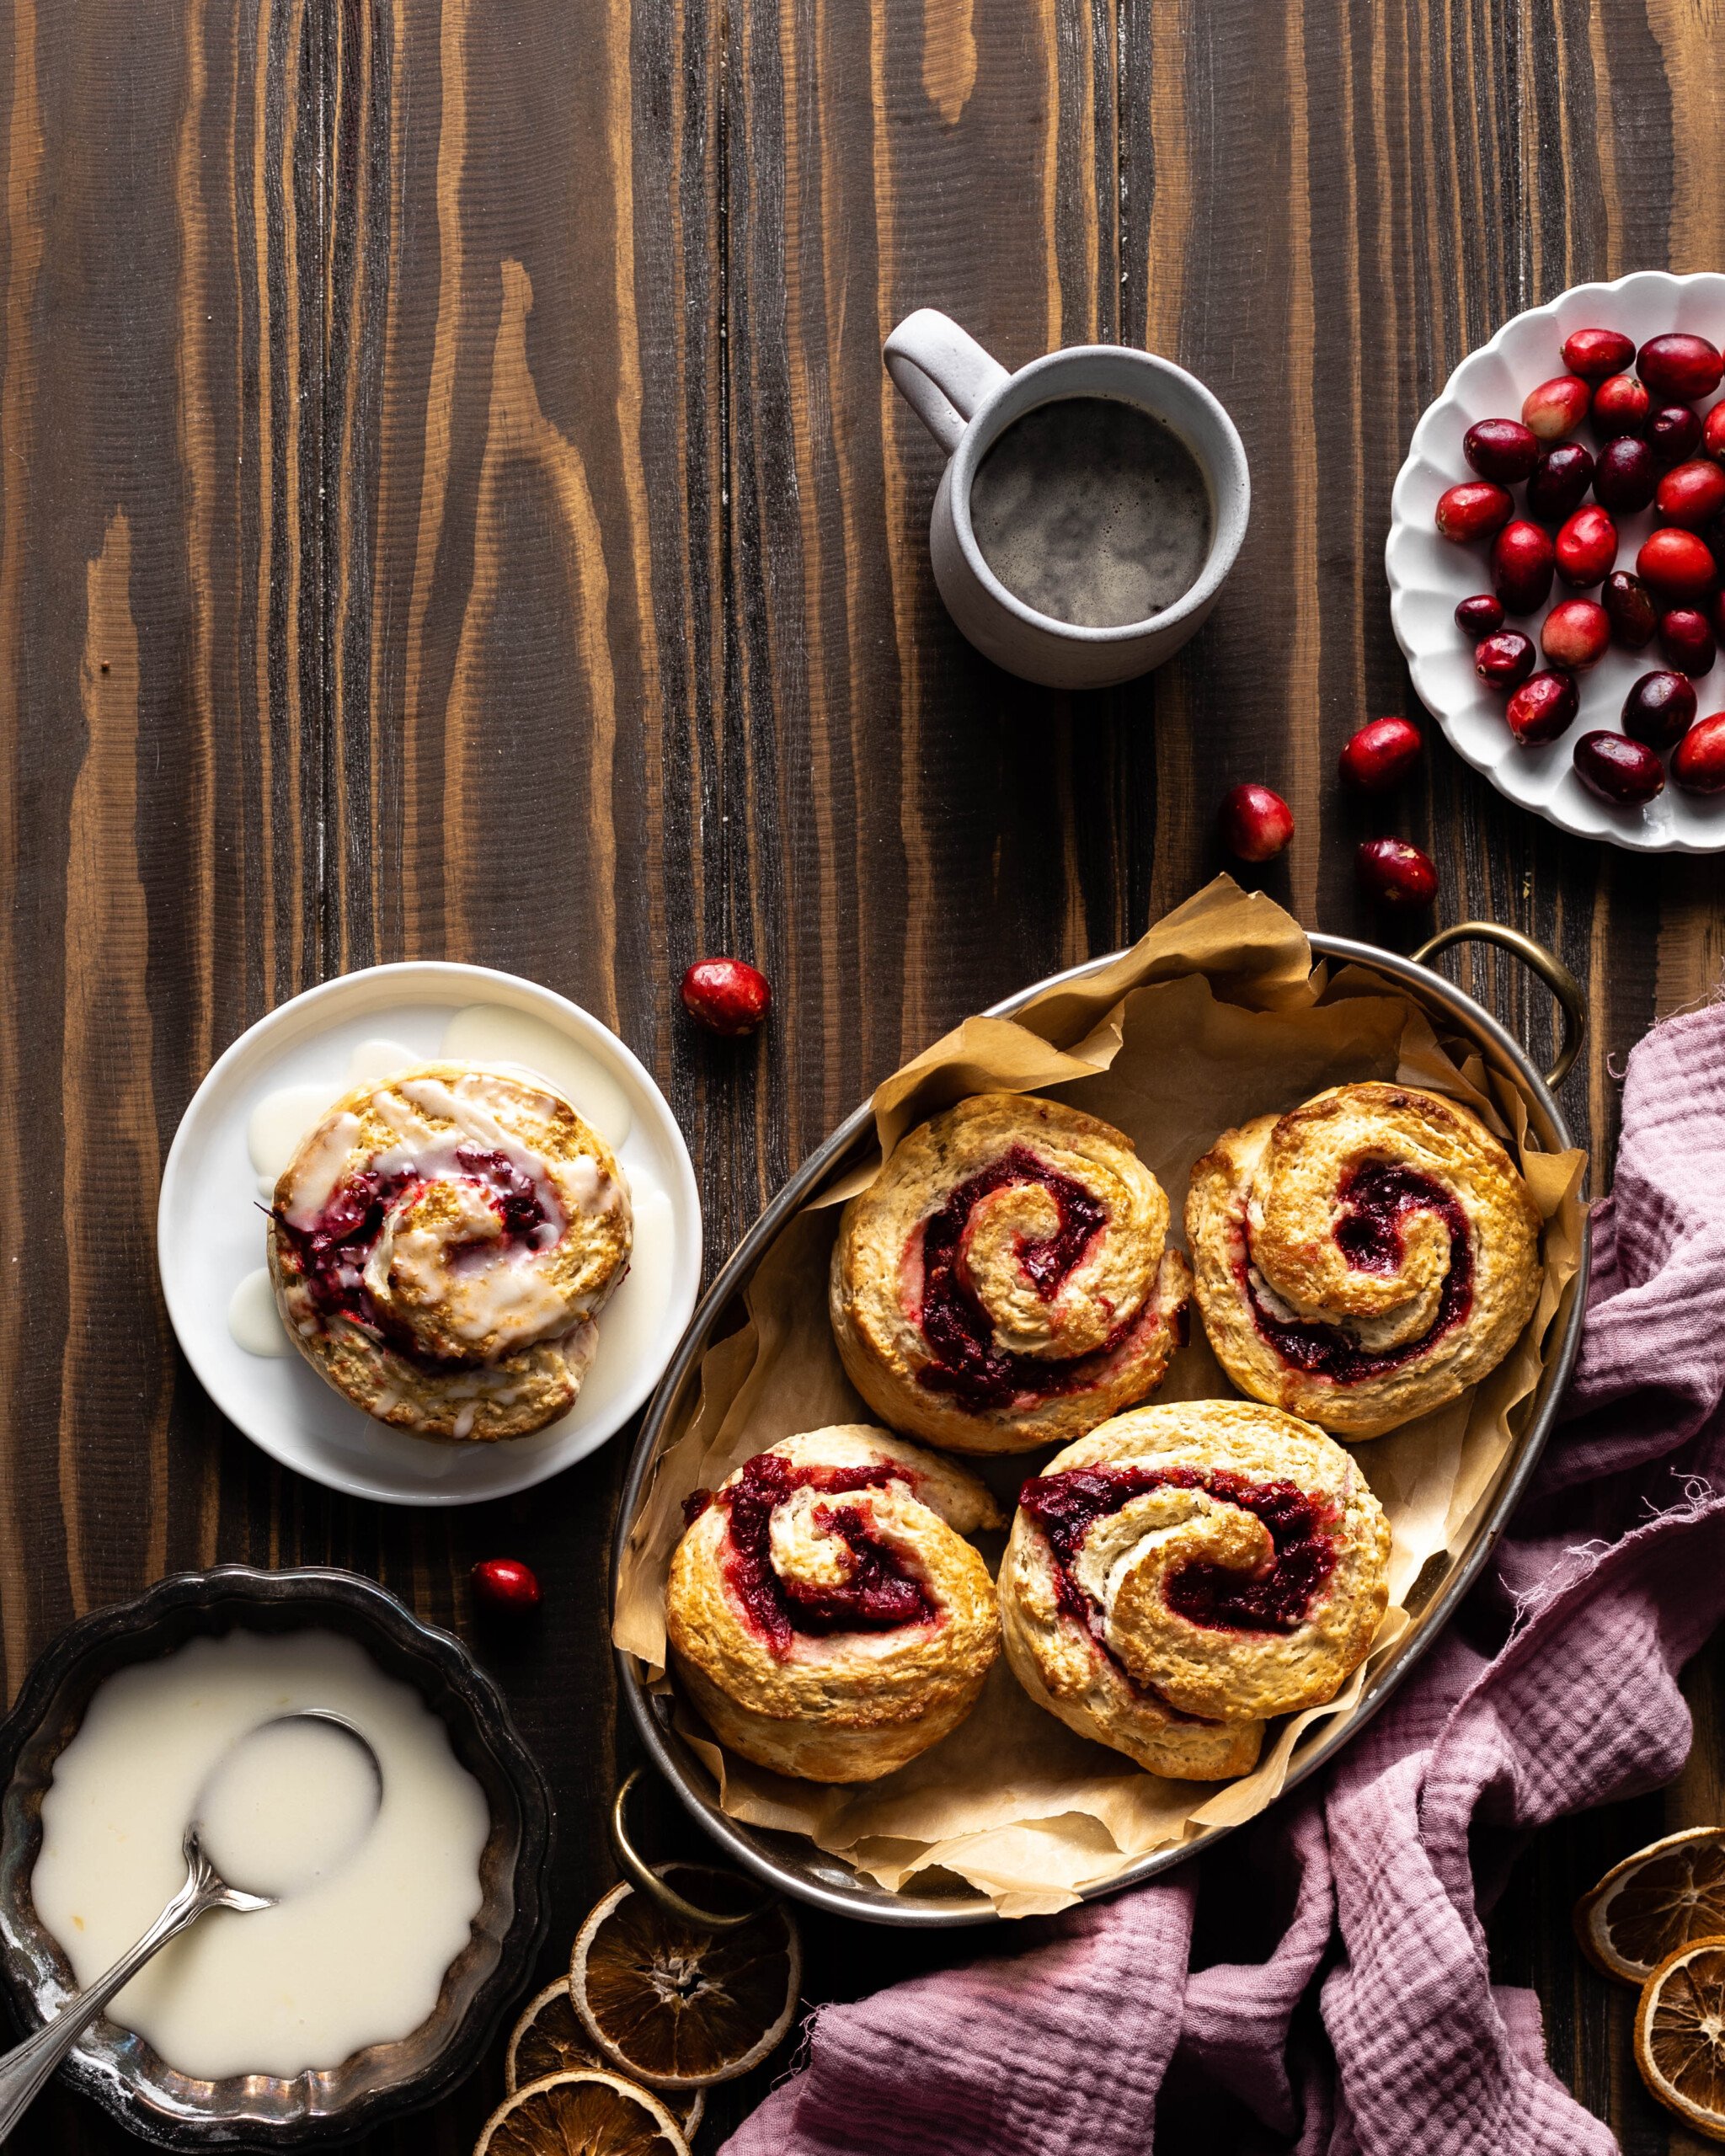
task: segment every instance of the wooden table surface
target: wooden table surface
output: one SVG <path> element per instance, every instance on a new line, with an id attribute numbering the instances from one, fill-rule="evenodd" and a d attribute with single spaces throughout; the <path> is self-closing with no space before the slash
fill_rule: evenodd
<path id="1" fill-rule="evenodd" d="M 621 1751 L 606 1634 L 606 1556 L 625 1442 L 524 1499 L 444 1513 L 350 1502 L 278 1470 L 215 1414 L 174 1349 L 154 1278 L 158 1165 L 198 1078 L 243 1027 L 307 984 L 374 961 L 425 954 L 494 963 L 547 982 L 612 1023 L 665 1085 L 699 1166 L 713 1263 L 794 1164 L 881 1075 L 961 1016 L 1039 974 L 1126 942 L 1218 867 L 1210 819 L 1225 786 L 1261 777 L 1287 795 L 1300 832 L 1265 883 L 1315 926 L 1406 942 L 1361 905 L 1350 866 L 1364 825 L 1332 782 L 1337 747 L 1365 715 L 1417 709 L 1390 631 L 1381 561 L 1390 485 L 1418 413 L 1461 356 L 1519 307 L 1635 266 L 1720 267 L 1724 88 L 1709 0 L 8 0 L 0 20 L 0 1638 L 8 1689 L 62 1624 L 178 1566 L 329 1561 L 377 1575 L 428 1617 L 470 1634 L 468 1564 L 509 1550 L 538 1567 L 547 1607 L 531 1637 L 479 1639 L 559 1789 L 557 1948 L 611 1876 L 602 1821 Z M 903 312 L 932 302 L 1015 366 L 1057 344 L 1119 339 L 1179 359 L 1230 406 L 1252 461 L 1253 520 L 1236 572 L 1206 631 L 1163 673 L 1111 695 L 1065 699 L 1007 680 L 962 644 L 935 596 L 925 546 L 937 455 L 884 378 L 879 340 Z M 1599 851 L 1511 809 L 1434 738 L 1426 771 L 1396 819 L 1440 864 L 1439 920 L 1489 915 L 1554 945 L 1591 990 L 1594 1030 L 1563 1102 L 1609 1173 L 1621 1055 L 1653 1019 L 1714 985 L 1725 949 L 1718 863 Z M 1691 1675 L 1699 1738 L 1674 1791 L 1546 1832 L 1522 1859 L 1493 1929 L 1498 1973 L 1541 1991 L 1554 2066 L 1637 2152 L 1678 2147 L 1629 2065 L 1629 1999 L 1581 1968 L 1566 1931 L 1571 1899 L 1609 1861 L 1669 1824 L 1719 1817 L 1725 1664 L 1713 1653 Z M 676 975 L 713 947 L 761 963 L 777 995 L 769 1036 L 740 1049 L 696 1037 L 676 1006 Z M 905 1963 L 895 1935 L 811 1924 L 813 1991 L 862 1990 Z M 367 2148 L 464 2150 L 499 2085 L 495 2061 L 457 2100 Z M 54 2095 L 12 2143 L 19 2150 L 115 2151 L 125 2137 L 80 2101 Z M 1541 1054 L 1552 1036 L 1543 992 L 1483 958 L 1472 985 Z"/>

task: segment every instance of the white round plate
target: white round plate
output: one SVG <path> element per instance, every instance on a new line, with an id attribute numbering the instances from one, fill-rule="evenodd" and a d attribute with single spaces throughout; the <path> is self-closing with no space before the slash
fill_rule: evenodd
<path id="1" fill-rule="evenodd" d="M 531 1487 L 592 1452 L 628 1422 L 651 1393 L 695 1307 L 702 1250 L 699 1198 L 687 1150 L 665 1099 L 644 1065 L 606 1027 L 572 1002 L 530 981 L 478 966 L 409 962 L 366 969 L 312 988 L 269 1014 L 227 1049 L 206 1076 L 181 1120 L 164 1168 L 158 1208 L 158 1256 L 168 1315 L 192 1369 L 222 1412 L 271 1456 L 325 1486 L 398 1505 L 447 1506 L 497 1497 Z M 529 1438 L 460 1446 L 417 1438 L 369 1418 L 330 1388 L 282 1336 L 283 1354 L 251 1354 L 230 1331 L 228 1311 L 237 1288 L 265 1262 L 265 1214 L 248 1132 L 254 1108 L 283 1088 L 322 1089 L 330 1102 L 346 1089 L 355 1050 L 382 1038 L 428 1061 L 441 1056 L 451 1020 L 475 1006 L 521 1014 L 557 1033 L 577 1068 L 599 1066 L 591 1089 L 605 1095 L 606 1115 L 587 1106 L 598 1128 L 629 1126 L 617 1150 L 634 1198 L 635 1241 L 631 1269 L 601 1315 L 600 1347 L 574 1407 L 556 1424 Z"/>
<path id="2" fill-rule="evenodd" d="M 1519 314 L 1461 363 L 1418 424 L 1394 488 L 1386 555 L 1392 622 L 1418 695 L 1459 753 L 1511 800 L 1578 835 L 1639 850 L 1708 852 L 1725 847 L 1725 796 L 1688 796 L 1671 785 L 1644 808 L 1615 807 L 1589 792 L 1573 771 L 1573 745 L 1585 730 L 1620 728 L 1622 701 L 1636 677 L 1662 664 L 1656 642 L 1640 654 L 1613 647 L 1597 667 L 1580 679 L 1580 714 L 1561 739 L 1533 750 L 1519 747 L 1506 726 L 1503 698 L 1482 686 L 1473 671 L 1471 643 L 1453 619 L 1460 599 L 1491 588 L 1485 546 L 1459 546 L 1439 536 L 1432 520 L 1438 498 L 1449 485 L 1475 478 L 1461 454 L 1466 428 L 1485 417 L 1519 417 L 1528 392 L 1564 370 L 1560 346 L 1571 332 L 1589 325 L 1619 329 L 1639 344 L 1653 336 L 1676 330 L 1701 334 L 1725 348 L 1725 275 L 1638 272 L 1612 283 L 1576 286 L 1548 305 Z M 1652 512 L 1619 515 L 1619 566 L 1632 568 L 1636 552 L 1656 520 Z M 1701 714 L 1725 707 L 1725 657 L 1696 684 Z M 1592 450 L 1598 446 L 1585 424 L 1575 437 Z M 1515 625 L 1538 638 L 1537 622 Z M 1568 595 L 1559 579 L 1550 603 Z"/>

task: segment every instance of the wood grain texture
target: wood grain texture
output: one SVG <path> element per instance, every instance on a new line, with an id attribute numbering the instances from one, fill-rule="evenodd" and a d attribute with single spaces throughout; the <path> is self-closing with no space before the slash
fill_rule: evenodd
<path id="1" fill-rule="evenodd" d="M 1471 344 L 1570 281 L 1644 265 L 1717 266 L 1725 219 L 1714 178 L 1725 120 L 1713 10 L 1698 0 L 526 0 L 502 13 L 462 0 L 185 0 L 140 19 L 118 0 L 3 0 L 0 38 L 0 1235 L 15 1285 L 0 1301 L 0 1640 L 8 1688 L 67 1619 L 173 1567 L 223 1560 L 351 1564 L 477 1640 L 558 1783 L 560 1940 L 611 1877 L 602 1818 L 617 1764 L 603 1570 L 622 1447 L 524 1499 L 437 1517 L 350 1503 L 276 1470 L 217 1417 L 174 1353 L 152 1279 L 158 1162 L 201 1072 L 248 1022 L 311 981 L 381 959 L 449 954 L 535 975 L 613 1023 L 665 1084 L 697 1161 L 715 1264 L 788 1171 L 880 1075 L 957 1018 L 1038 974 L 1128 940 L 1220 865 L 1210 819 L 1227 784 L 1265 778 L 1294 803 L 1300 837 L 1263 882 L 1321 928 L 1408 942 L 1356 897 L 1350 857 L 1370 825 L 1333 784 L 1335 752 L 1363 715 L 1416 707 L 1390 631 L 1381 566 L 1390 483 L 1418 412 Z M 934 595 L 924 541 L 940 460 L 879 367 L 885 330 L 921 303 L 948 309 L 1012 366 L 1056 344 L 1123 337 L 1192 366 L 1234 411 L 1252 460 L 1255 512 L 1242 563 L 1204 635 L 1151 680 L 1084 699 L 1046 695 L 998 674 L 959 639 Z M 1600 853 L 1514 812 L 1440 744 L 1392 820 L 1439 860 L 1445 917 L 1489 915 L 1551 942 L 1590 985 L 1596 1023 L 1566 1102 L 1609 1172 L 1622 1054 L 1654 1017 L 1717 989 L 1725 943 L 1717 867 Z M 1672 1790 L 1551 1829 L 1520 1860 L 1491 1929 L 1498 1972 L 1540 1989 L 1556 2068 L 1640 2154 L 1677 2147 L 1628 2067 L 1627 2007 L 1568 1947 L 1568 1903 L 1610 1861 L 1666 1827 L 1719 1815 L 1725 1667 L 1715 1647 L 1690 1672 L 1696 1753 Z M 770 1037 L 740 1048 L 694 1038 L 675 1009 L 676 974 L 704 947 L 755 957 L 776 986 Z M 811 1924 L 810 1996 L 846 1995 L 963 1948 Z M 547 1622 L 528 1636 L 474 1633 L 466 1568 L 506 1547 L 541 1571 Z M 1540 990 L 1483 951 L 1449 963 L 1541 1054 L 1553 1033 Z M 369 2147 L 462 2150 L 499 2088 L 494 2067 L 444 2110 Z M 86 2105 L 51 2098 L 13 2145 L 104 2153 L 128 2144 Z M 715 2100 L 709 2145 L 772 2074 Z"/>

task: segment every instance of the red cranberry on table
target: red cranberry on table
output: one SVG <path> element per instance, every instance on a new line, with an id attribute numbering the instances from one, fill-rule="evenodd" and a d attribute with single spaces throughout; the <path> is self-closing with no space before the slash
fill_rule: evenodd
<path id="1" fill-rule="evenodd" d="M 1356 872 L 1359 883 L 1370 896 L 1389 906 L 1410 909 L 1430 905 L 1438 893 L 1438 877 L 1434 863 L 1421 849 L 1407 841 L 1386 836 L 1363 841 L 1356 852 Z"/>
<path id="2" fill-rule="evenodd" d="M 1517 632 L 1507 630 L 1481 640 L 1475 650 L 1475 673 L 1487 686 L 1507 693 L 1519 686 L 1533 671 L 1537 654 L 1532 639 Z"/>
<path id="3" fill-rule="evenodd" d="M 691 1017 L 710 1031 L 728 1037 L 741 1037 L 755 1031 L 767 1017 L 772 993 L 766 977 L 748 963 L 724 955 L 698 959 L 686 970 L 681 984 L 681 1000 Z"/>
<path id="4" fill-rule="evenodd" d="M 1592 474 L 1592 483 L 1598 501 L 1606 509 L 1619 512 L 1634 512 L 1646 508 L 1653 500 L 1658 483 L 1658 467 L 1652 451 L 1645 441 L 1626 435 L 1607 441 L 1601 449 Z"/>
<path id="5" fill-rule="evenodd" d="M 1542 440 L 1557 440 L 1573 431 L 1587 414 L 1594 392 L 1587 382 L 1571 374 L 1551 378 L 1535 387 L 1523 402 L 1521 421 Z"/>
<path id="6" fill-rule="evenodd" d="M 1448 488 L 1439 498 L 1434 516 L 1439 533 L 1453 542 L 1467 543 L 1490 537 L 1504 526 L 1513 513 L 1513 499 L 1503 488 L 1484 481 L 1462 482 Z"/>
<path id="7" fill-rule="evenodd" d="M 1560 737 L 1573 721 L 1578 710 L 1578 692 L 1573 678 L 1565 672 L 1548 671 L 1535 674 L 1514 691 L 1506 709 L 1506 718 L 1513 735 L 1522 746 L 1541 746 Z"/>
<path id="8" fill-rule="evenodd" d="M 537 1577 L 527 1565 L 514 1559 L 497 1558 L 477 1562 L 471 1570 L 471 1588 L 476 1601 L 494 1610 L 517 1614 L 538 1608 L 542 1596 Z"/>
<path id="9" fill-rule="evenodd" d="M 1606 579 L 1601 598 L 1617 642 L 1631 650 L 1640 650 L 1652 641 L 1658 627 L 1658 611 L 1647 585 L 1632 572 L 1616 570 Z"/>
<path id="10" fill-rule="evenodd" d="M 1697 707 L 1696 691 L 1688 677 L 1680 672 L 1654 670 L 1643 675 L 1633 683 L 1622 707 L 1621 723 L 1625 734 L 1656 751 L 1671 748 L 1685 735 L 1695 718 Z"/>
<path id="11" fill-rule="evenodd" d="M 1387 716 L 1368 722 L 1350 737 L 1339 755 L 1339 772 L 1343 781 L 1361 792 L 1370 793 L 1386 792 L 1401 782 L 1418 762 L 1423 749 L 1420 731 L 1404 717 Z M 1533 649 L 1526 638 L 1521 639 L 1527 645 L 1530 666 Z"/>
<path id="12" fill-rule="evenodd" d="M 1640 347 L 1637 362 L 1641 378 L 1649 389 L 1667 400 L 1690 402 L 1711 394 L 1719 385 L 1725 366 L 1719 350 L 1708 340 L 1693 334 L 1674 333 L 1656 337 Z"/>
<path id="13" fill-rule="evenodd" d="M 1702 440 L 1701 420 L 1688 405 L 1674 404 L 1659 408 L 1651 414 L 1644 436 L 1656 463 L 1667 469 L 1694 456 Z"/>
<path id="14" fill-rule="evenodd" d="M 1702 420 L 1701 446 L 1706 453 L 1717 457 L 1725 456 L 1725 399 L 1710 409 Z"/>
<path id="15" fill-rule="evenodd" d="M 1621 435 L 1640 435 L 1650 414 L 1651 402 L 1647 388 L 1632 376 L 1621 372 L 1599 383 L 1594 392 L 1591 412 L 1595 430 L 1602 440 Z"/>
<path id="16" fill-rule="evenodd" d="M 1603 606 L 1589 600 L 1573 600 L 1560 603 L 1548 614 L 1541 627 L 1541 643 L 1545 657 L 1554 664 L 1573 672 L 1584 671 L 1598 663 L 1610 645 L 1610 623 Z"/>
<path id="17" fill-rule="evenodd" d="M 1657 512 L 1669 523 L 1696 531 L 1710 522 L 1725 506 L 1725 468 L 1710 459 L 1696 458 L 1676 465 L 1660 479 L 1655 499 Z"/>
<path id="18" fill-rule="evenodd" d="M 1218 829 L 1224 846 L 1237 858 L 1251 863 L 1263 863 L 1285 850 L 1294 834 L 1295 823 L 1290 808 L 1281 797 L 1262 783 L 1247 782 L 1234 787 L 1224 796 L 1219 809 Z"/>
<path id="19" fill-rule="evenodd" d="M 1685 736 L 1672 755 L 1671 777 L 1679 788 L 1690 793 L 1706 795 L 1725 792 L 1725 711 L 1701 718 Z"/>
<path id="20" fill-rule="evenodd" d="M 1635 570 L 1657 596 L 1667 601 L 1685 604 L 1704 600 L 1714 582 L 1717 572 L 1713 557 L 1705 543 L 1695 534 L 1681 529 L 1663 528 L 1653 531 L 1639 548 Z"/>
<path id="21" fill-rule="evenodd" d="M 1594 479 L 1595 468 L 1594 456 L 1580 444 L 1565 440 L 1546 451 L 1528 479 L 1527 504 L 1531 515 L 1543 521 L 1560 523 L 1579 506 Z"/>
<path id="22" fill-rule="evenodd" d="M 1455 620 L 1466 634 L 1475 639 L 1491 635 L 1502 627 L 1505 616 L 1502 602 L 1493 594 L 1477 594 L 1463 599 L 1455 609 Z"/>
<path id="23" fill-rule="evenodd" d="M 1571 334 L 1562 347 L 1562 357 L 1569 372 L 1591 382 L 1627 369 L 1633 360 L 1636 349 L 1632 339 L 1621 332 L 1600 328 L 1584 328 Z"/>
<path id="24" fill-rule="evenodd" d="M 1706 616 L 1694 608 L 1674 608 L 1662 616 L 1659 626 L 1660 646 L 1669 664 L 1695 678 L 1710 672 L 1716 658 L 1716 639 Z"/>
<path id="25" fill-rule="evenodd" d="M 1571 585 L 1582 589 L 1599 583 L 1614 565 L 1619 537 L 1615 522 L 1604 509 L 1591 506 L 1579 509 L 1567 520 L 1557 535 L 1554 544 L 1557 574 Z M 1718 475 L 1725 483 L 1725 471 Z"/>
<path id="26" fill-rule="evenodd" d="M 1493 590 L 1509 613 L 1525 614 L 1542 605 L 1549 595 L 1555 570 L 1555 550 L 1550 536 L 1538 525 L 1524 519 L 1514 519 L 1503 527 L 1493 542 L 1490 558 Z"/>
<path id="27" fill-rule="evenodd" d="M 1462 439 L 1463 455 L 1471 467 L 1483 478 L 1505 484 L 1517 483 L 1527 478 L 1541 456 L 1541 442 L 1530 428 L 1515 419 L 1488 418 L 1470 427 Z"/>
<path id="28" fill-rule="evenodd" d="M 1616 805 L 1641 805 L 1654 798 L 1664 787 L 1664 773 L 1658 757 L 1651 749 L 1621 734 L 1604 729 L 1584 734 L 1576 743 L 1573 752 L 1574 768 L 1582 782 L 1592 792 Z"/>

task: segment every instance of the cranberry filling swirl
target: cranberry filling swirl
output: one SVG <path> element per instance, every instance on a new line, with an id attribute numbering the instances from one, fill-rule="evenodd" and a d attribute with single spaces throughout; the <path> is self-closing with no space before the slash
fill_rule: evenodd
<path id="1" fill-rule="evenodd" d="M 1344 1450 L 1313 1428 L 1254 1402 L 1205 1401 L 1137 1410 L 1114 1420 L 1065 1450 L 1024 1486 L 1000 1581 L 1007 1654 L 1029 1690 L 1064 1719 L 1160 1772 L 1192 1780 L 1243 1771 L 1255 1758 L 1263 1720 L 1329 1700 L 1364 1657 L 1386 1608 L 1387 1522 L 1364 1478 Z"/>
<path id="2" fill-rule="evenodd" d="M 372 1415 L 423 1434 L 458 1439 L 521 1434 L 542 1426 L 573 1403 L 596 1344 L 596 1315 L 624 1272 L 633 1236 L 628 1191 L 611 1150 L 559 1096 L 515 1076 L 458 1065 L 430 1065 L 349 1094 L 307 1134 L 275 1190 L 269 1248 L 278 1303 L 294 1342 L 330 1382 Z"/>
<path id="3" fill-rule="evenodd" d="M 809 1780 L 871 1780 L 916 1756 L 967 1715 L 999 1647 L 998 1615 L 989 1572 L 964 1535 L 1001 1521 L 989 1493 L 965 1472 L 869 1425 L 841 1425 L 797 1436 L 749 1459 L 714 1490 L 699 1489 L 686 1502 L 686 1530 L 672 1560 L 665 1615 L 673 1665 L 690 1697 L 723 1742 L 755 1763 Z"/>
<path id="4" fill-rule="evenodd" d="M 1331 1089 L 1283 1117 L 1267 1116 L 1224 1134 L 1193 1171 L 1185 1216 L 1205 1329 L 1221 1363 L 1239 1389 L 1349 1438 L 1373 1437 L 1455 1398 L 1502 1361 L 1533 1314 L 1541 1285 L 1538 1211 L 1503 1145 L 1463 1106 L 1409 1087 L 1370 1082 Z"/>
<path id="5" fill-rule="evenodd" d="M 848 1374 L 867 1401 L 895 1425 L 955 1450 L 1016 1451 L 1071 1438 L 1153 1390 L 1183 1337 L 1190 1273 L 1183 1257 L 1167 1249 L 1168 1200 L 1124 1134 L 1095 1118 L 1033 1096 L 980 1094 L 910 1132 L 869 1187 L 846 1206 L 833 1257 L 830 1299 L 834 1332 Z"/>

